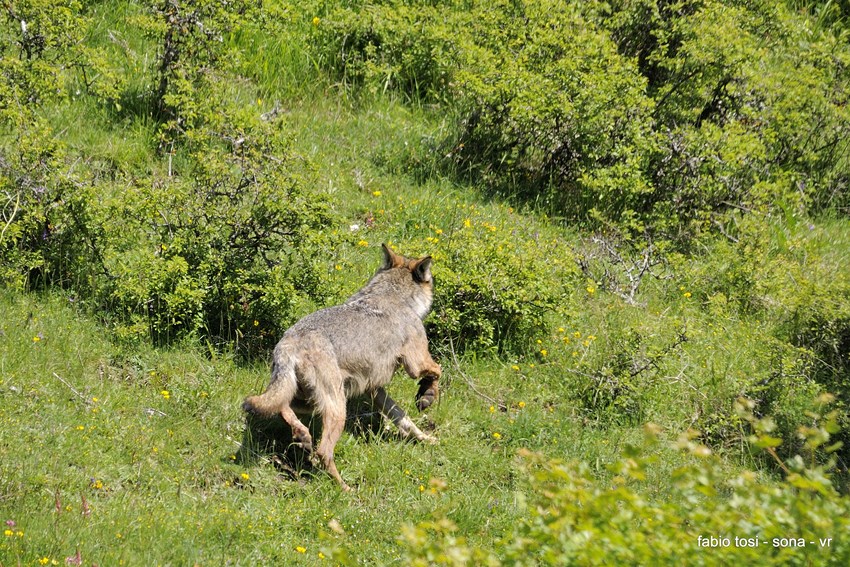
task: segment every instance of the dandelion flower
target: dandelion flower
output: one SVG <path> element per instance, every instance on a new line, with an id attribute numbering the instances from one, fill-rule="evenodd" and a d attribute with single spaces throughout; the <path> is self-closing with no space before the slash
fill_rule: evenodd
<path id="1" fill-rule="evenodd" d="M 511 368 L 515 371 L 519 371 L 520 369 L 521 368 L 517 365 L 512 365 Z"/>
<path id="2" fill-rule="evenodd" d="M 320 23 L 321 19 L 317 16 L 312 19 L 312 25 L 314 26 L 318 26 Z"/>
<path id="3" fill-rule="evenodd" d="M 526 405 L 524 401 L 520 401 L 518 404 L 518 407 L 521 409 L 525 407 Z"/>
<path id="4" fill-rule="evenodd" d="M 376 197 L 380 197 L 382 194 L 383 193 L 379 190 L 376 190 L 372 192 L 372 196 Z"/>
<path id="5" fill-rule="evenodd" d="M 548 350 L 546 349 L 541 349 L 540 352 L 541 356 L 546 357 L 548 354 Z"/>
<path id="6" fill-rule="evenodd" d="M 297 552 L 302 554 L 306 552 L 306 548 L 302 546 L 297 546 L 295 549 Z"/>
<path id="7" fill-rule="evenodd" d="M 170 399 L 170 392 L 167 390 L 162 390 L 161 393 L 162 397 L 167 400 Z"/>
<path id="8" fill-rule="evenodd" d="M 241 474 L 241 478 L 245 480 L 249 480 L 250 478 L 249 474 L 244 472 L 242 473 Z"/>
<path id="9" fill-rule="evenodd" d="M 502 437 L 502 435 L 498 432 L 493 432 L 492 437 L 497 440 L 500 440 Z"/>
<path id="10" fill-rule="evenodd" d="M 366 247 L 368 246 L 368 242 L 364 240 L 359 240 L 361 241 L 358 241 L 357 245 L 362 247 Z"/>

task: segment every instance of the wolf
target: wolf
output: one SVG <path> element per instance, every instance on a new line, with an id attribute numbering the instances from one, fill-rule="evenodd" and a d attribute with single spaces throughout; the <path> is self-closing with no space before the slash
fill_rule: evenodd
<path id="1" fill-rule="evenodd" d="M 349 487 L 342 479 L 334 462 L 334 448 L 343 431 L 346 415 L 346 399 L 370 394 L 376 407 L 395 424 L 403 436 L 424 442 L 437 442 L 433 437 L 422 432 L 384 390 L 396 370 L 402 365 L 409 377 L 420 380 L 415 402 L 420 411 L 430 407 L 439 395 L 438 381 L 442 373 L 441 367 L 430 355 L 423 320 L 430 310 L 433 296 L 432 260 L 429 255 L 415 260 L 398 254 L 382 243 L 383 263 L 371 279 L 358 291 L 342 304 L 322 309 L 303 318 L 286 331 L 274 349 L 270 383 L 263 394 L 246 398 L 242 406 L 245 411 L 264 417 L 280 415 L 292 430 L 293 442 L 313 455 L 313 442 L 309 431 L 297 415 L 319 414 L 322 419 L 322 434 L 315 456 L 323 468 L 347 491 Z"/>

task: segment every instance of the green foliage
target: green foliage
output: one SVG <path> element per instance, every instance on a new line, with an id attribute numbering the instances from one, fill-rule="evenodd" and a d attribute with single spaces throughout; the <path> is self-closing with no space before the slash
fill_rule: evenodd
<path id="1" fill-rule="evenodd" d="M 680 226 L 708 221 L 709 216 L 730 206 L 769 207 L 778 201 L 796 200 L 799 195 L 817 209 L 839 205 L 846 199 L 845 156 L 848 122 L 844 69 L 849 54 L 834 36 L 813 31 L 804 18 L 795 17 L 776 3 L 693 2 L 661 3 L 640 0 L 613 3 L 599 20 L 606 27 L 625 55 L 636 58 L 641 73 L 648 79 L 648 93 L 654 100 L 657 129 L 664 142 L 649 170 L 656 192 L 656 220 Z"/>
<path id="2" fill-rule="evenodd" d="M 850 53 L 840 36 L 813 30 L 806 19 L 775 3 L 622 1 L 610 3 L 577 3 L 531 0 L 520 2 L 482 3 L 360 2 L 330 12 L 316 24 L 314 48 L 318 56 L 344 83 L 377 91 L 399 89 L 415 100 L 438 101 L 462 118 L 443 141 L 441 166 L 470 175 L 489 186 L 584 223 L 616 223 L 621 229 L 641 235 L 650 226 L 655 234 L 686 245 L 693 237 L 714 229 L 713 219 L 736 207 L 769 208 L 779 201 L 800 202 L 816 211 L 846 206 L 848 115 L 846 73 Z"/>
<path id="3" fill-rule="evenodd" d="M 351 87 L 365 87 L 374 92 L 399 91 L 414 100 L 431 101 L 444 101 L 457 57 L 454 30 L 442 7 L 429 2 L 409 2 L 401 0 L 347 3 L 329 10 L 321 18 L 317 15 L 313 21 L 312 47 L 322 65 L 330 71 L 333 77 Z"/>
<path id="4" fill-rule="evenodd" d="M 248 353 L 276 339 L 300 299 L 320 301 L 324 294 L 322 282 L 323 256 L 332 250 L 334 240 L 326 229 L 334 221 L 327 198 L 305 190 L 310 170 L 288 145 L 286 122 L 276 113 L 261 117 L 258 107 L 241 105 L 236 95 L 217 82 L 228 68 L 215 66 L 223 52 L 221 35 L 248 7 L 212 3 L 187 5 L 171 2 L 161 5 L 156 18 L 139 19 L 144 29 L 160 31 L 163 48 L 155 97 L 164 121 L 160 130 L 160 148 L 168 150 L 167 161 L 146 175 L 111 183 L 83 168 L 76 173 L 61 142 L 56 140 L 35 104 L 44 97 L 23 95 L 17 75 L 4 74 L 9 93 L 19 93 L 18 106 L 7 107 L 4 116 L 17 135 L 0 160 L 3 215 L 2 248 L 4 281 L 20 287 L 58 284 L 67 287 L 115 321 L 121 336 L 148 336 L 161 343 L 185 336 L 205 335 L 214 340 L 237 341 Z M 43 56 L 57 73 L 68 60 L 47 58 L 48 48 L 93 57 L 98 51 L 80 44 L 86 20 L 72 20 L 80 6 L 47 14 L 44 6 L 30 7 L 27 17 L 43 16 L 50 23 L 27 29 L 43 38 L 43 49 L 27 53 L 25 63 Z M 91 96 L 100 101 L 116 96 L 114 90 L 90 89 Z M 74 23 L 77 27 L 68 38 L 60 30 Z M 26 77 L 40 76 L 30 68 Z"/>
<path id="5" fill-rule="evenodd" d="M 141 20 L 145 29 L 161 46 L 157 63 L 158 83 L 153 95 L 153 104 L 162 122 L 162 145 L 171 144 L 180 136 L 205 122 L 209 110 L 205 104 L 212 85 L 223 80 L 229 61 L 236 55 L 230 42 L 225 41 L 225 35 L 237 33 L 243 21 L 250 20 L 250 10 L 256 6 L 250 2 L 241 1 L 224 3 L 207 0 L 198 1 L 162 0 L 153 7 L 151 17 Z"/>
<path id="6" fill-rule="evenodd" d="M 565 279 L 576 273 L 569 254 L 565 254 L 558 239 L 548 241 L 514 214 L 490 221 L 483 219 L 479 210 L 472 206 L 461 208 L 452 225 L 445 229 L 445 242 L 434 251 L 435 262 L 441 262 L 438 283 L 439 289 L 430 326 L 434 339 L 444 344 L 450 340 L 459 349 L 480 352 L 495 348 L 499 351 L 524 352 L 533 340 L 544 332 L 547 313 L 566 298 L 566 288 L 548 283 Z"/>
<path id="7" fill-rule="evenodd" d="M 830 536 L 847 529 L 848 500 L 836 494 L 823 467 L 806 467 L 800 459 L 792 461 L 787 480 L 773 485 L 759 483 L 755 474 L 746 472 L 725 481 L 718 462 L 709 449 L 692 441 L 693 432 L 682 435 L 675 445 L 691 456 L 691 462 L 673 471 L 674 493 L 663 502 L 648 498 L 637 489 L 647 481 L 647 471 L 657 460 L 650 453 L 657 443 L 658 429 L 647 425 L 648 441 L 644 448 L 627 447 L 619 459 L 608 467 L 613 476 L 609 481 L 596 478 L 586 464 L 556 461 L 527 451 L 521 452 L 522 470 L 530 479 L 526 508 L 527 516 L 502 538 L 495 549 L 472 546 L 452 535 L 456 527 L 441 514 L 404 532 L 407 564 L 463 565 L 469 563 L 499 565 L 606 565 L 610 564 L 703 565 L 743 561 L 767 565 L 809 564 L 840 565 L 850 559 L 850 550 L 840 538 Z M 752 439 L 756 446 L 771 447 L 771 437 L 763 430 Z M 810 434 L 807 445 L 813 449 L 823 441 Z M 821 437 L 830 437 L 824 429 Z"/>
<path id="8" fill-rule="evenodd" d="M 107 268 L 114 276 L 100 293 L 110 310 L 128 317 L 128 332 L 149 330 L 157 338 L 201 332 L 215 338 L 236 339 L 251 350 L 275 340 L 292 319 L 292 310 L 300 297 L 320 301 L 327 291 L 323 284 L 324 256 L 332 251 L 335 240 L 328 229 L 334 218 L 326 198 L 306 190 L 306 172 L 286 145 L 282 120 L 265 121 L 255 114 L 230 107 L 218 108 L 219 130 L 210 126 L 187 133 L 194 150 L 174 167 L 185 170 L 175 177 L 155 177 L 123 194 L 111 214 L 110 228 L 116 236 L 109 245 Z"/>
<path id="9" fill-rule="evenodd" d="M 463 133 L 456 142 L 456 159 L 475 164 L 495 186 L 507 182 L 536 192 L 556 210 L 576 217 L 599 213 L 616 220 L 627 219 L 653 189 L 645 174 L 647 161 L 654 151 L 653 103 L 645 94 L 646 85 L 633 63 L 617 54 L 616 45 L 587 21 L 575 6 L 561 2 L 536 1 L 518 3 L 482 4 L 475 9 L 466 66 L 457 75 L 458 103 L 467 115 Z"/>
<path id="10" fill-rule="evenodd" d="M 848 397 L 850 233 L 847 229 L 847 43 L 833 3 L 707 2 L 397 1 L 251 4 L 173 0 L 147 4 L 104 2 L 6 2 L 0 15 L 0 279 L 0 362 L 0 498 L 15 529 L 0 538 L 0 563 L 62 562 L 80 550 L 86 563 L 303 563 L 517 564 L 618 562 L 627 564 L 846 563 L 846 545 L 809 545 L 847 530 Z M 406 254 L 432 254 L 436 284 L 428 337 L 445 375 L 442 400 L 418 420 L 441 440 L 436 446 L 403 445 L 386 433 L 345 435 L 337 450 L 357 495 L 344 495 L 321 473 L 312 477 L 274 458 L 234 459 L 244 427 L 237 401 L 266 382 L 269 369 L 232 360 L 234 351 L 262 358 L 286 326 L 310 309 L 343 299 L 372 273 L 382 240 Z M 661 442 L 634 449 L 638 426 L 650 420 L 673 432 L 692 427 L 676 451 Z M 406 409 L 417 385 L 396 379 L 390 391 Z M 734 536 L 764 538 L 769 544 L 752 549 L 734 545 Z M 698 536 L 733 537 L 727 547 L 702 547 Z M 781 538 L 805 538 L 806 550 L 772 545 Z"/>

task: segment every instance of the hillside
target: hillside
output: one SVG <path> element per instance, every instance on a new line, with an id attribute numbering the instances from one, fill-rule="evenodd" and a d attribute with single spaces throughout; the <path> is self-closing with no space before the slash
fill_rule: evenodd
<path id="1" fill-rule="evenodd" d="M 850 106 L 850 30 L 842 2 L 466 1 L 188 2 L 12 0 L 0 9 L 0 517 L 0 565 L 430 564 L 755 564 L 846 565 L 850 559 L 850 407 Z M 283 423 L 246 420 L 240 402 L 266 387 L 271 349 L 286 327 L 319 307 L 339 303 L 362 286 L 380 265 L 382 241 L 408 256 L 432 255 L 435 301 L 426 323 L 432 353 L 444 369 L 440 402 L 422 415 L 414 410 L 415 383 L 399 372 L 388 391 L 439 444 L 407 444 L 362 401 L 353 401 L 335 462 L 353 491 L 347 494 L 290 447 Z"/>

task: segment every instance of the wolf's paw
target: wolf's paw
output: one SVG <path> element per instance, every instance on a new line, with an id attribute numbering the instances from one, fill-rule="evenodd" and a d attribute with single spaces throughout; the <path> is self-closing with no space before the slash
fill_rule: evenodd
<path id="1" fill-rule="evenodd" d="M 416 402 L 416 406 L 419 411 L 423 411 L 432 405 L 436 400 L 438 396 L 438 391 L 437 380 L 430 376 L 428 376 L 419 381 L 419 389 L 415 398 Z"/>
<path id="2" fill-rule="evenodd" d="M 438 439 L 434 436 L 426 433 L 422 433 L 416 437 L 417 442 L 426 443 L 432 445 L 438 444 Z"/>
<path id="3" fill-rule="evenodd" d="M 436 398 L 436 396 L 427 394 L 424 394 L 416 400 L 416 406 L 419 411 L 424 411 L 432 405 Z"/>
<path id="4" fill-rule="evenodd" d="M 296 433 L 293 436 L 293 444 L 299 447 L 308 453 L 313 454 L 313 443 L 312 438 L 309 433 L 305 431 L 306 432 Z"/>

